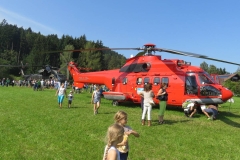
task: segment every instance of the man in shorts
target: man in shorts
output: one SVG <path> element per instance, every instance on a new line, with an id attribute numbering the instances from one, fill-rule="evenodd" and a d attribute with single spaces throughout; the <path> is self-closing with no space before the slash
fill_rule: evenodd
<path id="1" fill-rule="evenodd" d="M 208 118 L 208 120 L 215 120 L 218 113 L 218 105 L 216 104 L 210 104 L 209 106 L 208 104 L 206 108 L 204 108 L 201 106 L 202 111 Z M 212 116 L 208 115 L 211 114 L 212 114 Z"/>

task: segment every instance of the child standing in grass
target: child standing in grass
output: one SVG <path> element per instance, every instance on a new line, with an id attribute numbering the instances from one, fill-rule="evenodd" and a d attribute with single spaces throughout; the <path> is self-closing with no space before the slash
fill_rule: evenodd
<path id="1" fill-rule="evenodd" d="M 126 125 L 127 123 L 127 113 L 123 111 L 119 111 L 115 114 L 114 118 L 115 122 L 120 125 L 124 128 L 124 132 L 123 141 L 120 143 L 118 143 L 117 148 L 119 150 L 120 154 L 120 160 L 127 160 L 128 156 L 129 148 L 128 142 L 128 138 L 131 134 L 135 136 L 135 137 L 139 137 L 139 135 L 136 131 L 132 130 L 132 128 L 131 127 Z"/>
<path id="2" fill-rule="evenodd" d="M 68 95 L 68 108 L 70 108 L 72 103 L 73 98 L 73 94 L 71 90 L 70 93 Z"/>
<path id="3" fill-rule="evenodd" d="M 108 129 L 106 138 L 107 140 L 107 144 L 104 150 L 103 160 L 120 160 L 120 156 L 119 152 L 116 147 L 117 147 L 117 144 L 121 142 L 123 139 L 124 132 L 124 128 L 121 125 L 117 124 L 112 124 Z"/>
<path id="4" fill-rule="evenodd" d="M 93 91 L 92 96 L 91 102 L 94 103 L 94 115 L 98 114 L 98 109 L 100 108 L 101 96 L 100 87 L 98 86 L 97 85 L 96 90 Z"/>

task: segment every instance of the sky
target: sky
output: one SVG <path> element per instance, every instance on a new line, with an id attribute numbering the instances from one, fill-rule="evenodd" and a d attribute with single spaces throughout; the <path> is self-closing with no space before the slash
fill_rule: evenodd
<path id="1" fill-rule="evenodd" d="M 147 43 L 151 43 L 155 44 L 157 48 L 163 48 L 184 51 L 208 56 L 209 57 L 236 63 L 240 64 L 240 17 L 240 0 L 140 0 L 123 0 L 119 1 L 109 0 L 84 0 L 67 0 L 30 0 L 1 0 L 0 7 L 0 21 L 6 19 L 8 23 L 26 29 L 30 27 L 34 32 L 39 32 L 44 35 L 57 34 L 60 39 L 62 35 L 67 35 L 78 38 L 84 34 L 89 41 L 94 41 L 101 40 L 104 46 L 111 48 L 134 48 L 141 47 Z M 182 56 L 164 52 L 157 52 L 156 54 L 161 55 L 163 59 L 180 59 L 189 62 L 195 66 L 200 66 L 201 63 L 205 62 L 209 65 L 214 65 L 218 68 L 224 68 L 231 73 L 236 72 L 239 66 L 197 58 Z M 128 58 L 132 55 L 136 55 L 139 51 L 126 51 L 122 50 L 117 52 Z"/>

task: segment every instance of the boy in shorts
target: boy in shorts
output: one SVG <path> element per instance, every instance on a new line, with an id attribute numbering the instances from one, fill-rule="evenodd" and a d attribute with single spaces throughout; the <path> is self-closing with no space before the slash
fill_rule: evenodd
<path id="1" fill-rule="evenodd" d="M 68 95 L 68 108 L 70 108 L 72 103 L 73 97 L 73 92 L 71 90 L 70 93 Z"/>

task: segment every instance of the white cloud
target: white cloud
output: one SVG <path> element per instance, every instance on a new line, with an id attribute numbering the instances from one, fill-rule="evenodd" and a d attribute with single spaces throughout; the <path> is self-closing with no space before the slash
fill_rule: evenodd
<path id="1" fill-rule="evenodd" d="M 56 30 L 49 27 L 45 25 L 30 19 L 26 17 L 25 17 L 13 12 L 0 7 L 0 21 L 3 21 L 1 20 L 6 19 L 8 24 L 18 25 L 16 26 L 21 27 L 25 28 L 25 29 L 30 27 L 34 32 L 40 32 L 40 33 L 45 35 L 52 34 L 58 34 L 56 35 L 61 36 L 61 34 Z"/>

